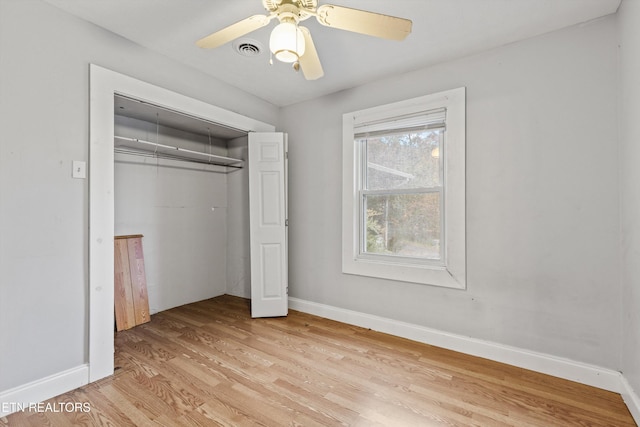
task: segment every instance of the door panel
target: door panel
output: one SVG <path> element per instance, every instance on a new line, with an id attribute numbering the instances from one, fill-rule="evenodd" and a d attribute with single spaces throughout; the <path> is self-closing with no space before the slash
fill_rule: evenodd
<path id="1" fill-rule="evenodd" d="M 281 210 L 281 199 L 283 198 L 282 177 L 280 173 L 276 171 L 267 171 L 269 172 L 259 171 L 260 191 L 260 213 L 261 227 L 272 227 L 277 228 L 283 225 L 283 216 Z"/>
<path id="2" fill-rule="evenodd" d="M 286 157 L 286 135 L 282 133 L 249 133 L 249 159 L 248 163 L 249 173 L 251 253 L 251 307 L 252 317 L 269 317 L 286 316 L 288 311 L 287 242 Z"/>

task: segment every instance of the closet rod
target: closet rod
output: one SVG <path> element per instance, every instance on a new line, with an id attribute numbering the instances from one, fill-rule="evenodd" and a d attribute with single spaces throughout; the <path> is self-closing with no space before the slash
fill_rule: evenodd
<path id="1" fill-rule="evenodd" d="M 242 163 L 244 160 L 221 156 L 216 155 L 190 150 L 178 147 L 170 146 L 153 142 L 143 140 L 135 138 L 124 137 L 120 136 L 114 136 L 114 139 L 129 141 L 147 145 L 158 148 L 162 148 L 172 150 L 179 152 L 197 155 L 202 156 L 215 162 L 224 163 L 224 165 L 228 165 L 238 163 Z"/>
<path id="2" fill-rule="evenodd" d="M 244 167 L 235 165 L 223 164 L 208 161 L 205 159 L 197 160 L 199 159 L 189 159 L 187 160 L 183 157 L 173 156 L 169 154 L 147 152 L 136 150 L 129 150 L 115 147 L 114 152 L 116 153 L 144 157 L 173 160 L 189 163 L 213 166 L 220 166 L 226 168 L 237 169 L 241 169 Z M 212 169 L 211 172 L 215 172 Z"/>

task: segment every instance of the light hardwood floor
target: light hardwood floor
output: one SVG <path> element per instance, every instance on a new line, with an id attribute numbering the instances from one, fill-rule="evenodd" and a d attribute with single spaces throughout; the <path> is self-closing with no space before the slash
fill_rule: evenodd
<path id="1" fill-rule="evenodd" d="M 21 426 L 216 426 L 332 426 L 337 425 L 374 426 L 636 426 L 620 395 L 564 380 L 294 311 L 286 318 L 250 319 L 248 300 L 224 296 L 162 312 L 152 316 L 151 322 L 116 334 L 116 371 L 113 376 L 52 399 L 48 403 L 88 403 L 89 412 L 19 412 L 0 420 L 0 425 Z"/>

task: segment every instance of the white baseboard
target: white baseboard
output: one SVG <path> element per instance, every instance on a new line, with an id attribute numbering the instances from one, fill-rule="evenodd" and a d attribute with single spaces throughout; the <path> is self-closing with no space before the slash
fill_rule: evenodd
<path id="1" fill-rule="evenodd" d="M 19 410 L 20 406 L 24 407 L 32 403 L 38 403 L 67 392 L 87 384 L 89 376 L 89 366 L 84 364 L 32 382 L 19 386 L 15 388 L 0 392 L 0 417 L 3 417 Z"/>
<path id="2" fill-rule="evenodd" d="M 615 392 L 622 393 L 622 385 L 620 372 L 555 356 L 445 332 L 413 324 L 312 302 L 295 298 L 289 298 L 290 308 L 296 310 L 357 326 L 363 327 L 428 344 L 500 362 Z"/>
<path id="3" fill-rule="evenodd" d="M 621 381 L 622 387 L 621 394 L 635 421 L 640 426 L 640 398 L 636 392 L 633 389 L 624 376 L 621 376 Z"/>

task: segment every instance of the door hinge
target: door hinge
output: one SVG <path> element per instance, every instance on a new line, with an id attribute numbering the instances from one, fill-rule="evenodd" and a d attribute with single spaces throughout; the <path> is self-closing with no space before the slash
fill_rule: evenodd
<path id="1" fill-rule="evenodd" d="M 289 220 L 287 219 L 285 219 L 285 226 L 288 226 L 289 224 Z"/>
<path id="2" fill-rule="evenodd" d="M 286 295 L 289 295 L 289 288 L 287 285 L 286 290 Z"/>

